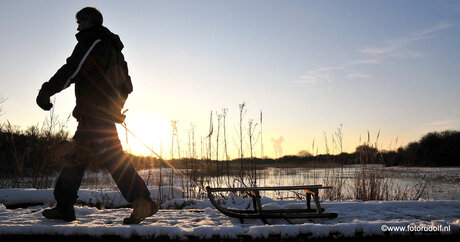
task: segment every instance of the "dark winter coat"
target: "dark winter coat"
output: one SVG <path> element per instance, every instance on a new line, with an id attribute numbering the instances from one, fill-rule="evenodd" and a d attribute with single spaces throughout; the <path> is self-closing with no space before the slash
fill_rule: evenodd
<path id="1" fill-rule="evenodd" d="M 104 26 L 94 26 L 93 27 L 83 30 L 76 34 L 78 42 L 71 55 L 64 64 L 49 81 L 43 84 L 42 90 L 46 91 L 51 96 L 70 86 L 70 84 L 75 83 L 76 106 L 73 111 L 73 115 L 77 120 L 86 119 L 97 119 L 115 122 L 122 122 L 121 110 L 128 95 L 133 89 L 130 77 L 128 74 L 127 64 L 122 53 L 123 45 L 118 35 L 114 34 Z"/>

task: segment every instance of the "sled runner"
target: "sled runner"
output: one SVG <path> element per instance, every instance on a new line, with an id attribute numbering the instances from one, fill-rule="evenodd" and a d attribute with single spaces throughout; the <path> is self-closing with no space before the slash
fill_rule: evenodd
<path id="1" fill-rule="evenodd" d="M 324 213 L 325 209 L 320 207 L 319 194 L 319 189 L 333 189 L 329 186 L 315 185 L 305 185 L 303 186 L 291 186 L 269 187 L 255 187 L 233 188 L 212 188 L 208 186 L 206 188 L 210 201 L 219 211 L 228 216 L 240 219 L 243 224 L 245 219 L 260 219 L 265 223 L 267 223 L 266 219 L 300 219 L 323 218 L 334 218 L 339 215 L 336 213 Z M 303 190 L 306 195 L 306 209 L 262 209 L 262 206 L 260 198 L 260 191 L 280 191 L 283 190 Z M 213 194 L 216 192 L 247 192 L 252 198 L 253 206 L 253 210 L 249 209 L 231 209 L 222 207 L 219 203 L 217 203 Z M 310 203 L 312 198 L 315 204 L 315 208 L 312 208 Z"/>

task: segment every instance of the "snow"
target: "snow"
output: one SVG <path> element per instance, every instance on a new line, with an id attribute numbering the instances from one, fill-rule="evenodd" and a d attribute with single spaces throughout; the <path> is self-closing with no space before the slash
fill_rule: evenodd
<path id="1" fill-rule="evenodd" d="M 48 204 L 53 205 L 55 202 L 52 189 L 43 189 L 39 190 L 35 189 L 0 189 L 0 203 L 1 203 L 7 206 L 12 206 L 20 204 Z M 107 189 L 94 190 L 86 189 L 79 189 L 77 203 L 85 205 L 94 206 L 100 208 L 120 208 L 129 206 L 129 204 L 123 197 L 120 192 Z M 162 198 L 161 196 L 162 203 L 170 201 L 179 198 L 183 198 L 183 192 L 179 188 L 166 186 L 161 189 Z M 156 199 L 158 193 L 158 189 L 150 189 L 151 196 Z"/>
<path id="2" fill-rule="evenodd" d="M 0 189 L 0 236 L 5 235 L 25 234 L 30 235 L 85 235 L 98 236 L 111 235 L 129 238 L 134 235 L 144 237 L 158 237 L 163 236 L 172 239 L 182 239 L 192 237 L 202 239 L 222 238 L 235 239 L 242 237 L 259 238 L 263 239 L 272 236 L 279 236 L 283 238 L 288 238 L 306 235 L 310 238 L 333 237 L 350 237 L 358 234 L 363 236 L 378 235 L 387 235 L 381 230 L 382 226 L 418 226 L 422 227 L 445 226 L 450 227 L 450 232 L 437 232 L 443 234 L 460 234 L 460 201 L 390 201 L 386 202 L 376 201 L 365 202 L 356 200 L 341 202 L 326 201 L 321 203 L 327 212 L 334 212 L 340 215 L 334 219 L 290 219 L 291 224 L 284 220 L 268 220 L 269 226 L 258 220 L 245 220 L 243 224 L 237 219 L 228 217 L 216 210 L 208 200 L 185 200 L 180 189 L 163 188 L 162 209 L 156 214 L 138 225 L 124 225 L 121 220 L 130 215 L 131 209 L 127 208 L 128 204 L 119 192 L 107 190 L 81 190 L 76 208 L 77 220 L 69 223 L 45 219 L 41 214 L 43 210 L 54 205 L 53 191 L 49 189 L 40 190 L 30 189 Z M 279 200 L 263 197 L 262 202 L 265 209 L 294 208 L 300 208 L 305 206 L 305 201 L 293 200 Z M 224 200 L 219 200 L 223 206 L 241 209 L 246 209 L 252 206 L 251 200 L 231 196 Z M 34 204 L 24 208 L 6 209 L 19 204 Z M 157 189 L 151 189 L 152 196 L 155 200 L 158 193 Z M 402 234 L 410 232 L 391 232 L 391 234 Z"/>

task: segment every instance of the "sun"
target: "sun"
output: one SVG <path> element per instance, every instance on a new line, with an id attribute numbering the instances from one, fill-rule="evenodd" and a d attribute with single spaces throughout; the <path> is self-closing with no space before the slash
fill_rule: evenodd
<path id="1" fill-rule="evenodd" d="M 127 127 L 136 137 L 126 132 L 126 131 L 120 124 L 118 127 L 119 137 L 124 149 L 125 150 L 136 155 L 153 155 L 152 152 L 144 145 L 148 146 L 159 155 L 166 154 L 166 150 L 168 142 L 171 138 L 171 125 L 170 121 L 154 114 L 145 114 L 138 114 L 128 115 L 126 122 Z M 126 134 L 128 135 L 126 140 Z"/>

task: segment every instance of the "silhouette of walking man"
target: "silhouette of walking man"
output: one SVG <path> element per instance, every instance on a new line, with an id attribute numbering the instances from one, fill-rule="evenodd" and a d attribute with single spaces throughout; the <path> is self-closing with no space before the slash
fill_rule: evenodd
<path id="1" fill-rule="evenodd" d="M 57 202 L 56 208 L 44 210 L 42 214 L 45 218 L 72 221 L 76 219 L 74 205 L 77 199 L 77 193 L 81 184 L 85 169 L 90 164 L 104 167 L 109 171 L 126 200 L 132 204 L 133 211 L 130 217 L 123 219 L 125 224 L 138 223 L 157 212 L 158 208 L 151 198 L 146 185 L 138 174 L 129 158 L 124 153 L 118 137 L 115 123 L 122 123 L 125 118 L 121 111 L 128 95 L 133 89 L 126 62 L 122 53 L 123 45 L 118 36 L 102 25 L 103 21 L 102 15 L 96 8 L 86 7 L 77 12 L 76 17 L 79 32 L 75 35 L 78 41 L 71 55 L 64 64 L 49 81 L 43 84 L 36 100 L 38 106 L 45 110 L 50 110 L 53 106 L 50 102 L 50 97 L 74 83 L 75 87 L 76 105 L 73 111 L 73 116 L 78 120 L 78 127 L 73 138 L 72 153 L 72 158 L 64 167 L 55 185 L 54 196 Z"/>

